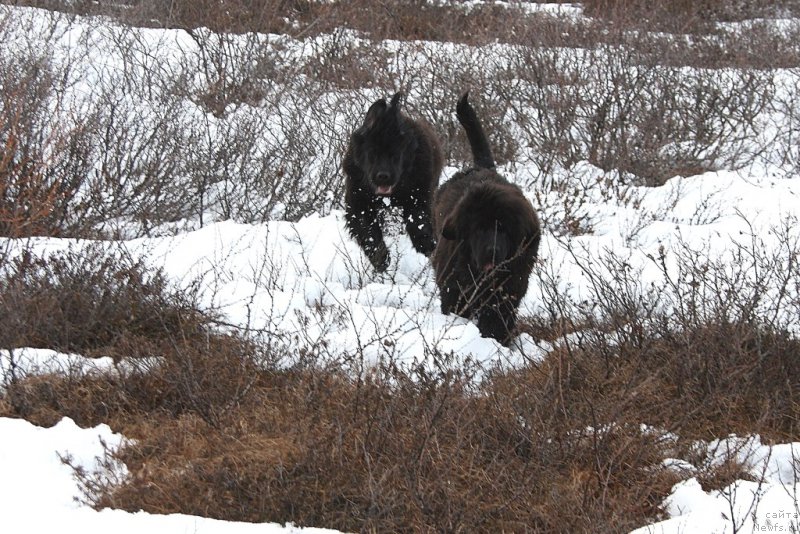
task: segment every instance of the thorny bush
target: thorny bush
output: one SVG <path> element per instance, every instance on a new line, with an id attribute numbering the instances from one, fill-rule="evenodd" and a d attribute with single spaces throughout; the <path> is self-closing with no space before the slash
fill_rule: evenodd
<path id="1" fill-rule="evenodd" d="M 106 422 L 135 440 L 107 457 L 108 467 L 122 460 L 131 476 L 117 481 L 103 473 L 80 473 L 87 501 L 94 506 L 167 513 L 192 513 L 233 520 L 284 521 L 350 530 L 454 530 L 470 528 L 541 531 L 627 531 L 659 517 L 662 501 L 682 475 L 663 466 L 665 457 L 695 457 L 698 440 L 758 432 L 766 439 L 783 440 L 797 435 L 799 375 L 796 324 L 800 309 L 797 241 L 788 225 L 729 247 L 735 262 L 679 243 L 650 259 L 662 275 L 654 285 L 618 257 L 585 258 L 574 248 L 576 263 L 584 268 L 589 290 L 584 299 L 574 302 L 554 272 L 538 270 L 547 305 L 538 317 L 528 317 L 522 328 L 535 334 L 545 352 L 521 365 L 488 367 L 466 362 L 456 365 L 451 355 L 434 352 L 427 355 L 434 365 L 410 365 L 389 352 L 376 366 L 326 367 L 321 354 L 317 366 L 307 353 L 301 366 L 293 367 L 232 337 L 197 344 L 169 334 L 175 349 L 163 351 L 164 362 L 143 372 L 118 371 L 82 376 L 22 377 L 9 386 L 5 402 L 10 412 L 49 424 L 68 413 L 82 425 Z M 747 473 L 747 465 L 708 465 L 698 459 L 698 472 L 709 488 Z M 776 253 L 765 253 L 760 238 L 776 241 Z"/>

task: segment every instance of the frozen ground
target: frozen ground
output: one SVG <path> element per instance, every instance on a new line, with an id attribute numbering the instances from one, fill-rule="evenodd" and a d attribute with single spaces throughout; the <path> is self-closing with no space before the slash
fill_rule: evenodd
<path id="1" fill-rule="evenodd" d="M 337 531 L 311 528 L 297 528 L 291 525 L 237 523 L 177 514 L 162 516 L 141 512 L 133 513 L 109 509 L 97 512 L 81 504 L 76 500 L 79 496 L 71 468 L 61 462 L 61 458 L 70 457 L 73 463 L 88 469 L 96 468 L 96 458 L 103 455 L 103 443 L 110 447 L 117 447 L 124 439 L 104 425 L 88 429 L 80 429 L 71 419 L 65 418 L 53 427 L 46 429 L 35 426 L 23 420 L 0 418 L 0 471 L 2 478 L 0 485 L 0 521 L 4 532 L 53 532 L 97 534 L 112 532 L 126 533 L 157 532 L 210 534 L 244 534 L 248 533 L 275 534 L 305 533 L 310 534 L 332 533 Z"/>
<path id="2" fill-rule="evenodd" d="M 427 260 L 413 250 L 407 238 L 397 231 L 387 237 L 393 259 L 389 273 L 375 276 L 361 252 L 344 230 L 342 212 L 334 208 L 329 214 L 309 216 L 295 223 L 278 220 L 263 224 L 243 224 L 225 220 L 196 228 L 192 221 L 176 235 L 126 240 L 109 244 L 164 270 L 176 284 L 201 286 L 203 306 L 219 311 L 227 322 L 292 350 L 325 346 L 331 359 L 363 357 L 367 365 L 389 357 L 409 363 L 427 360 L 436 352 L 455 354 L 455 363 L 468 359 L 490 364 L 514 364 L 539 355 L 548 348 L 524 334 L 511 349 L 480 337 L 476 326 L 465 319 L 440 314 L 437 291 Z M 581 209 L 592 223 L 593 233 L 570 238 L 545 233 L 537 269 L 556 275 L 562 291 L 579 301 L 591 288 L 579 264 L 596 263 L 608 250 L 625 259 L 644 285 L 658 283 L 663 275 L 653 259 L 661 253 L 687 246 L 712 260 L 731 261 L 734 244 L 750 245 L 756 235 L 765 251 L 780 246 L 774 231 L 785 226 L 793 240 L 800 238 L 796 223 L 800 213 L 800 181 L 778 166 L 763 165 L 736 170 L 722 170 L 688 178 L 675 177 L 659 188 L 631 188 L 626 203 L 597 191 Z M 59 456 L 68 455 L 89 469 L 102 450 L 100 439 L 113 448 L 125 439 L 104 426 L 80 430 L 68 419 L 47 430 L 19 420 L 0 419 L 0 524 L 8 531 L 57 531 L 69 533 L 162 531 L 235 534 L 241 532 L 296 532 L 294 526 L 238 524 L 187 516 L 164 516 L 108 510 L 98 512 L 76 502 L 78 488 Z M 691 474 L 695 467 L 678 458 L 670 463 L 689 477 L 675 486 L 667 504 L 669 519 L 636 532 L 676 533 L 790 531 L 800 526 L 794 456 L 800 444 L 763 445 L 757 437 L 733 438 L 705 445 L 711 462 L 720 451 L 735 447 L 757 482 L 740 480 L 721 490 L 705 493 Z M 110 359 L 92 360 L 40 350 L 26 349 L 15 352 L 13 362 L 29 372 L 115 372 Z M 3 240 L 13 253 L 26 248 L 40 254 L 89 246 L 90 242 L 61 239 Z M 521 314 L 535 316 L 545 311 L 544 295 L 534 281 L 521 306 Z M 579 182 L 603 178 L 603 171 L 584 162 L 571 169 L 569 179 Z M 524 183 L 537 173 L 523 164 L 501 170 L 514 181 Z M 146 32 L 154 41 L 191 46 L 175 29 L 158 36 L 155 29 Z M 7 374 L 12 359 L 6 351 L 0 359 L 0 373 Z M 327 532 L 319 529 L 302 529 L 306 532 Z"/>

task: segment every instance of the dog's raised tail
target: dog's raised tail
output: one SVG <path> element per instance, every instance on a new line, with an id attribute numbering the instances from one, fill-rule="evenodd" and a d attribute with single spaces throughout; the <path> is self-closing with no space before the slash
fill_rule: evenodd
<path id="1" fill-rule="evenodd" d="M 456 108 L 456 114 L 459 121 L 465 130 L 473 155 L 475 167 L 490 169 L 495 168 L 495 162 L 486 136 L 477 115 L 468 100 L 469 92 L 465 92 L 458 102 Z"/>

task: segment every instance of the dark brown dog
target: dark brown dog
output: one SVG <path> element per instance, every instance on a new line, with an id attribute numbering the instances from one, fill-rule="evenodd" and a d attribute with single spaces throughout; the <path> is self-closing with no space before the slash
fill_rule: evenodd
<path id="1" fill-rule="evenodd" d="M 532 206 L 516 185 L 510 183 L 494 170 L 495 164 L 488 142 L 466 92 L 457 104 L 456 114 L 468 137 L 474 158 L 474 167 L 457 173 L 436 191 L 434 203 L 434 229 L 440 237 L 431 259 L 440 291 L 442 313 L 455 313 L 463 317 L 476 319 L 481 334 L 496 339 L 505 345 L 510 342 L 515 328 L 518 305 L 528 289 L 528 282 L 538 250 L 541 234 L 540 223 Z"/>
<path id="2" fill-rule="evenodd" d="M 415 249 L 426 256 L 430 255 L 435 246 L 431 222 L 431 196 L 438 184 L 443 162 L 442 150 L 438 141 L 428 125 L 418 120 L 412 119 L 400 111 L 401 93 L 396 93 L 388 105 L 384 99 L 377 100 L 368 110 L 363 125 L 353 132 L 343 163 L 345 176 L 346 225 L 377 271 L 385 271 L 389 263 L 389 253 L 385 244 L 379 216 L 387 204 L 401 207 L 405 222 L 405 227 Z"/>

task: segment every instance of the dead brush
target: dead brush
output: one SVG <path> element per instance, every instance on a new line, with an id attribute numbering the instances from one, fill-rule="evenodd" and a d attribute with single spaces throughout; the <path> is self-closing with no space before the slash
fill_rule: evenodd
<path id="1" fill-rule="evenodd" d="M 641 432 L 637 425 L 599 424 L 612 399 L 585 398 L 579 402 L 597 404 L 596 417 L 563 418 L 562 407 L 551 403 L 549 388 L 539 386 L 556 379 L 552 374 L 535 371 L 512 374 L 498 373 L 478 387 L 469 376 L 457 371 L 401 370 L 390 364 L 357 381 L 340 372 L 319 370 L 259 372 L 247 396 L 213 423 L 194 410 L 175 416 L 159 409 L 126 426 L 134 442 L 108 457 L 125 462 L 131 476 L 112 484 L 100 473 L 79 473 L 90 505 L 166 513 L 192 513 L 229 520 L 290 521 L 300 525 L 323 525 L 344 530 L 393 531 L 498 529 L 549 532 L 586 531 L 596 527 L 612 532 L 633 528 L 654 516 L 676 477 L 659 466 L 661 454 L 657 436 Z"/>
<path id="2" fill-rule="evenodd" d="M 47 100 L 57 88 L 52 77 L 57 75 L 49 64 L 37 64 L 35 59 L 29 58 L 33 63 L 14 75 L 22 79 L 6 80 L 0 102 L 0 237 L 56 236 L 83 225 L 85 221 L 78 222 L 73 215 L 82 211 L 79 200 L 79 192 L 85 181 L 82 174 L 88 172 L 88 161 L 91 150 L 88 146 L 85 125 L 49 124 L 43 115 Z M 5 64 L 0 58 L 0 69 L 19 70 L 15 64 Z"/>
<path id="3" fill-rule="evenodd" d="M 798 9 L 791 0 L 781 0 L 770 2 L 763 2 L 747 0 L 680 0 L 649 2 L 645 0 L 588 0 L 583 4 L 586 14 L 593 17 L 601 17 L 617 24 L 679 32 L 713 32 L 715 28 L 714 23 L 720 21 L 737 21 L 775 15 L 785 10 Z"/>
<path id="4" fill-rule="evenodd" d="M 162 271 L 148 271 L 143 262 L 96 244 L 81 251 L 73 250 L 47 257 L 35 257 L 28 251 L 9 262 L 5 275 L 0 282 L 0 346 L 9 349 L 37 347 L 98 357 L 110 355 L 119 365 L 105 373 L 81 373 L 67 368 L 65 375 L 26 376 L 23 371 L 11 373 L 3 394 L 11 409 L 11 413 L 49 426 L 65 415 L 86 426 L 108 421 L 125 428 L 139 417 L 155 411 L 178 415 L 191 411 L 215 425 L 221 414 L 236 408 L 256 380 L 258 367 L 267 365 L 272 355 L 237 334 L 218 332 L 212 315 L 200 309 L 193 295 L 170 288 Z M 13 359 L 16 351 L 10 350 L 7 357 Z"/>
<path id="5" fill-rule="evenodd" d="M 260 369 L 267 357 L 248 342 L 236 336 L 205 332 L 203 336 L 184 337 L 164 333 L 161 344 L 150 344 L 146 360 L 139 360 L 141 351 L 124 352 L 124 344 L 116 348 L 127 360 L 113 369 L 101 372 L 79 373 L 68 370 L 64 374 L 18 375 L 6 385 L 1 396 L 8 405 L 2 416 L 22 417 L 42 426 L 51 426 L 66 416 L 87 427 L 105 423 L 132 436 L 138 435 L 139 428 L 154 416 L 164 425 L 162 418 L 178 419 L 187 414 L 205 421 L 207 426 L 218 427 L 226 415 L 237 410 L 259 379 Z"/>
<path id="6" fill-rule="evenodd" d="M 123 337 L 128 339 L 131 346 L 138 344 L 142 351 L 147 343 L 164 338 L 165 334 L 188 334 L 210 319 L 194 305 L 191 295 L 170 288 L 163 271 L 149 271 L 142 260 L 133 258 L 120 249 L 114 250 L 100 243 L 79 250 L 75 249 L 46 256 L 37 256 L 28 250 L 6 262 L 4 275 L 0 280 L 0 346 L 5 348 L 28 347 L 46 348 L 102 356 L 124 356 L 115 352 L 115 347 Z"/>
<path id="7" fill-rule="evenodd" d="M 551 394 L 568 412 L 585 406 L 576 400 L 603 392 L 615 398 L 618 410 L 635 420 L 670 431 L 688 439 L 712 439 L 730 433 L 759 433 L 769 439 L 790 441 L 797 431 L 800 368 L 796 356 L 800 350 L 800 342 L 795 333 L 798 304 L 798 245 L 788 223 L 769 232 L 779 245 L 775 250 L 762 250 L 758 234 L 747 244 L 731 244 L 728 259 L 710 258 L 686 244 L 677 245 L 654 260 L 662 269 L 663 281 L 658 284 L 643 283 L 635 270 L 612 254 L 593 259 L 591 265 L 577 253 L 573 257 L 589 282 L 589 292 L 581 302 L 574 302 L 559 289 L 561 281 L 538 270 L 547 300 L 549 322 L 556 325 L 561 338 L 546 337 L 555 345 L 542 366 L 559 370 L 560 381 Z M 548 321 L 543 318 L 531 322 L 531 330 Z"/>

